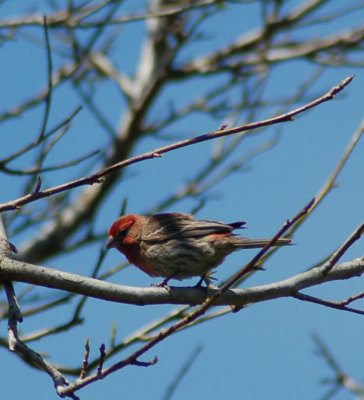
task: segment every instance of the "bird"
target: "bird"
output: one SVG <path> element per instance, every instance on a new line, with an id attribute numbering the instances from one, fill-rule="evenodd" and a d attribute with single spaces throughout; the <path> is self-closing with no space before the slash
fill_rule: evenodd
<path id="1" fill-rule="evenodd" d="M 235 236 L 234 230 L 244 228 L 246 222 L 242 221 L 229 223 L 207 220 L 198 220 L 191 214 L 176 212 L 161 213 L 150 216 L 134 214 L 126 214 L 115 220 L 108 231 L 107 249 L 115 248 L 125 255 L 128 261 L 150 276 L 165 278 L 160 284 L 153 286 L 167 286 L 169 279 L 181 280 L 194 277 L 200 277 L 200 280 L 196 286 L 200 286 L 204 281 L 208 287 L 211 283 L 210 275 L 213 269 L 222 263 L 227 255 L 242 249 L 261 248 L 269 243 L 271 239 L 252 239 Z M 273 246 L 281 246 L 293 244 L 289 238 L 281 238 L 274 241 Z"/>

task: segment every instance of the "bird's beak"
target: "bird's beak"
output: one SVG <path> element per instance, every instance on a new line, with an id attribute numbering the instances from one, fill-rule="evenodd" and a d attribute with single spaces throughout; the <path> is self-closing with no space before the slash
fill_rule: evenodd
<path id="1" fill-rule="evenodd" d="M 106 246 L 106 249 L 110 249 L 111 248 L 116 247 L 116 241 L 114 237 L 113 236 L 109 236 Z"/>

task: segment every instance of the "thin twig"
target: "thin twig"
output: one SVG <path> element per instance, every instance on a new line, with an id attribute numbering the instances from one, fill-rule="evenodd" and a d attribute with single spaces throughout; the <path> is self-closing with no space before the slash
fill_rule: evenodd
<path id="1" fill-rule="evenodd" d="M 346 373 L 335 359 L 331 352 L 321 338 L 317 334 L 313 334 L 312 337 L 317 347 L 316 351 L 318 355 L 322 357 L 333 371 L 335 376 L 332 378 L 325 379 L 324 383 L 328 383 L 333 386 L 323 398 L 323 399 L 327 400 L 332 398 L 335 393 L 342 388 L 345 388 L 351 392 L 355 394 L 361 396 L 356 398 L 358 400 L 363 398 L 364 390 L 363 384 L 359 384 L 355 382 L 353 378 Z"/>
<path id="2" fill-rule="evenodd" d="M 43 139 L 46 129 L 48 121 L 52 97 L 52 88 L 53 90 L 52 79 L 53 71 L 51 51 L 48 30 L 47 16 L 43 16 L 43 21 L 45 40 L 47 53 L 48 73 L 48 93 L 46 97 L 46 104 L 45 113 L 38 141 L 40 141 Z"/>
<path id="3" fill-rule="evenodd" d="M 94 174 L 39 192 L 29 194 L 15 200 L 0 205 L 0 212 L 17 209 L 21 206 L 40 199 L 78 187 L 91 184 L 100 183 L 105 176 L 117 170 L 125 167 L 148 159 L 159 158 L 162 154 L 188 146 L 225 136 L 263 127 L 266 126 L 288 121 L 292 121 L 294 116 L 297 115 L 322 103 L 332 99 L 352 81 L 353 75 L 342 81 L 340 84 L 334 87 L 323 96 L 303 106 L 282 115 L 257 122 L 239 126 L 231 129 L 219 130 L 190 139 L 185 140 L 153 150 L 120 162 L 99 171 Z"/>
<path id="4" fill-rule="evenodd" d="M 355 148 L 364 131 L 364 120 L 362 120 L 358 128 L 351 138 L 342 156 L 339 161 L 334 170 L 318 193 L 315 197 L 315 202 L 307 215 L 303 218 L 298 221 L 293 226 L 288 233 L 288 236 L 291 236 L 299 227 L 305 220 L 316 208 L 324 199 L 330 192 L 335 186 L 337 177 L 341 172 L 350 156 Z"/>
<path id="5" fill-rule="evenodd" d="M 100 150 L 94 150 L 85 155 L 70 161 L 51 166 L 45 167 L 41 167 L 37 166 L 29 169 L 13 169 L 5 167 L 2 167 L 2 170 L 6 173 L 10 175 L 35 175 L 41 173 L 59 170 L 74 166 L 82 162 L 91 158 L 100 153 Z M 47 148 L 46 153 L 48 154 L 51 148 Z M 40 192 L 35 190 L 38 194 Z M 59 139 L 57 136 L 57 140 Z"/>
<path id="6" fill-rule="evenodd" d="M 46 372 L 52 379 L 58 393 L 63 387 L 68 385 L 69 383 L 65 377 L 50 363 L 41 357 L 41 355 L 24 344 L 19 338 L 17 326 L 18 322 L 22 322 L 22 317 L 19 305 L 15 293 L 14 288 L 11 281 L 8 280 L 4 282 L 4 286 L 9 306 L 8 317 L 9 315 L 8 324 L 8 333 L 9 349 L 12 351 L 17 353 L 29 363 Z M 2 250 L 4 244 L 7 245 L 7 237 L 1 214 L 0 216 L 0 250 Z M 10 247 L 8 244 L 8 249 L 5 254 L 10 252 Z M 77 399 L 73 392 L 72 394 L 71 393 L 72 398 Z M 1 257 L 4 257 L 3 252 L 0 251 Z M 5 255 L 6 259 L 10 255 Z"/>
<path id="7" fill-rule="evenodd" d="M 212 303 L 222 295 L 233 286 L 237 282 L 243 277 L 249 273 L 255 270 L 259 262 L 270 249 L 274 245 L 275 241 L 279 239 L 283 234 L 289 230 L 289 228 L 308 213 L 315 201 L 313 198 L 305 207 L 290 220 L 287 220 L 283 226 L 274 236 L 258 253 L 252 260 L 232 277 L 215 295 L 216 299 L 212 301 Z"/>
<path id="8" fill-rule="evenodd" d="M 104 4 L 102 3 L 92 7 L 86 7 L 77 13 L 80 15 L 70 15 L 69 13 L 61 12 L 48 16 L 48 23 L 49 27 L 57 27 L 61 26 L 76 29 L 91 29 L 97 27 L 104 26 L 105 23 L 103 19 L 98 21 L 97 20 L 86 22 L 81 21 L 103 8 L 108 3 L 114 2 L 114 0 L 107 0 Z M 174 5 L 155 10 L 150 10 L 150 12 L 120 17 L 115 17 L 108 22 L 108 25 L 122 24 L 150 19 L 168 17 L 174 16 L 190 10 L 215 4 L 219 2 L 219 0 L 202 0 L 184 4 Z M 38 15 L 33 15 L 23 18 L 16 18 L 0 21 L 0 28 L 6 28 L 30 26 L 41 26 L 43 22 L 42 16 Z"/>
<path id="9" fill-rule="evenodd" d="M 354 243 L 358 240 L 359 240 L 364 231 L 364 220 L 354 231 L 345 241 L 339 248 L 330 258 L 326 263 L 323 268 L 323 276 L 327 275 L 327 274 L 339 260 Z"/>
<path id="10" fill-rule="evenodd" d="M 46 134 L 44 136 L 42 140 L 39 140 L 39 137 L 34 141 L 27 145 L 23 148 L 19 150 L 15 153 L 11 155 L 0 161 L 0 166 L 6 165 L 15 159 L 21 156 L 27 152 L 31 150 L 40 144 L 45 139 L 46 139 L 63 127 L 67 126 L 71 123 L 73 118 L 79 113 L 82 108 L 81 106 L 78 106 L 66 119 L 57 125 Z"/>
<path id="11" fill-rule="evenodd" d="M 364 292 L 362 292 L 356 295 L 351 296 L 348 298 L 340 302 L 338 302 L 339 304 L 346 305 L 358 300 L 364 298 Z"/>
<path id="12" fill-rule="evenodd" d="M 300 300 L 310 302 L 339 310 L 353 313 L 361 315 L 364 315 L 364 311 L 343 305 L 341 302 L 331 301 L 322 299 L 312 296 L 298 292 L 293 294 L 292 293 L 292 297 L 297 299 Z"/>

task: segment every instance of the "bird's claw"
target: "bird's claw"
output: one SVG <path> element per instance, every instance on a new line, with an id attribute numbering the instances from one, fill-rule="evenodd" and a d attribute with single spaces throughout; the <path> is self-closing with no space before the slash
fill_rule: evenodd
<path id="1" fill-rule="evenodd" d="M 159 283 L 156 284 L 152 283 L 151 282 L 150 286 L 155 287 L 160 287 L 164 288 L 169 291 L 170 291 L 170 286 L 169 288 L 168 282 L 170 278 L 167 278 L 165 279 Z"/>
<path id="2" fill-rule="evenodd" d="M 211 281 L 213 278 L 205 276 L 201 276 L 200 280 L 198 282 L 194 287 L 196 288 L 211 289 L 218 289 L 217 286 L 213 285 Z M 202 287 L 202 283 L 205 282 L 206 286 L 207 287 Z"/>

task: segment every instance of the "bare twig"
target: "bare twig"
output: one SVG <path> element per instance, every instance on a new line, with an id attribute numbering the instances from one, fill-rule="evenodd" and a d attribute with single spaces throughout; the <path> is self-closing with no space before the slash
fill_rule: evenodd
<path id="1" fill-rule="evenodd" d="M 350 307 L 348 307 L 342 302 L 331 301 L 322 299 L 316 297 L 301 293 L 298 292 L 294 294 L 293 293 L 292 297 L 304 301 L 322 305 L 327 307 L 349 312 L 361 315 L 364 315 L 364 311 Z"/>
<path id="2" fill-rule="evenodd" d="M 42 167 L 38 166 L 28 169 L 13 169 L 5 167 L 2 167 L 2 170 L 6 173 L 10 175 L 35 175 L 41 173 L 53 171 L 63 169 L 74 166 L 82 162 L 91 158 L 100 153 L 100 150 L 94 150 L 85 155 L 70 161 L 51 166 L 46 167 Z M 52 149 L 49 147 L 44 154 L 45 155 Z M 39 190 L 35 190 L 36 193 L 39 193 Z M 54 143 L 50 144 L 53 146 Z M 57 136 L 57 141 L 59 138 Z"/>
<path id="3" fill-rule="evenodd" d="M 61 388 L 69 383 L 66 379 L 53 365 L 42 358 L 40 354 L 36 352 L 24 344 L 20 339 L 18 335 L 17 324 L 22 321 L 22 316 L 12 283 L 8 280 L 5 280 L 4 285 L 9 306 L 8 317 L 9 315 L 8 325 L 9 349 L 17 353 L 29 363 L 46 372 L 52 379 L 58 393 Z M 6 232 L 3 223 L 1 214 L 0 216 L 0 245 L 7 244 Z M 78 397 L 71 393 L 72 398 L 76 399 Z M 8 252 L 10 252 L 10 247 L 8 244 Z M 1 259 L 4 255 L 0 254 Z M 5 255 L 6 259 L 9 255 Z"/>
<path id="4" fill-rule="evenodd" d="M 359 240 L 361 236 L 364 231 L 364 220 L 340 247 L 329 259 L 322 267 L 316 267 L 322 274 L 322 280 L 324 280 L 327 275 L 334 267 L 338 261 L 345 253 L 355 241 Z M 351 312 L 359 314 L 364 315 L 364 311 L 352 308 L 347 306 L 350 303 L 359 299 L 361 299 L 364 295 L 364 293 L 361 293 L 355 296 L 351 296 L 351 297 L 343 301 L 331 301 L 322 299 L 297 292 L 291 296 L 301 300 L 311 302 L 340 310 Z"/>
<path id="5" fill-rule="evenodd" d="M 358 300 L 364 298 L 364 292 L 362 292 L 356 295 L 351 296 L 348 298 L 340 302 L 338 302 L 339 304 L 346 305 Z"/>
<path id="6" fill-rule="evenodd" d="M 276 234 L 258 253 L 252 260 L 223 285 L 219 292 L 214 295 L 215 299 L 211 299 L 212 304 L 222 295 L 248 274 L 254 271 L 258 267 L 260 262 L 266 254 L 272 247 L 277 239 L 278 239 L 294 225 L 298 221 L 308 213 L 314 203 L 315 199 L 312 199 L 295 217 L 290 220 L 287 220 L 283 227 L 279 230 Z M 234 311 L 238 311 L 240 307 L 234 307 Z"/>
<path id="7" fill-rule="evenodd" d="M 158 148 L 152 151 L 128 159 L 101 170 L 94 174 L 42 191 L 36 193 L 32 193 L 17 199 L 0 205 L 0 211 L 14 210 L 28 203 L 78 187 L 85 185 L 93 184 L 102 182 L 102 178 L 111 173 L 117 170 L 125 167 L 148 159 L 159 158 L 162 154 L 188 146 L 225 136 L 263 127 L 266 126 L 293 120 L 293 117 L 318 105 L 334 98 L 336 94 L 343 90 L 352 80 L 354 76 L 350 76 L 342 81 L 340 84 L 334 87 L 324 95 L 317 99 L 305 105 L 285 114 L 265 120 L 236 127 L 231 129 L 219 130 L 190 139 L 184 140 L 173 144 Z"/>
<path id="8" fill-rule="evenodd" d="M 39 137 L 40 142 L 43 139 L 46 129 L 48 121 L 52 97 L 52 87 L 53 89 L 52 80 L 53 70 L 50 43 L 48 31 L 48 26 L 47 19 L 44 15 L 43 19 L 44 31 L 46 46 L 47 53 L 48 73 L 48 92 L 46 98 L 46 104 L 45 113 Z"/>
<path id="9" fill-rule="evenodd" d="M 8 314 L 9 320 L 9 327 L 15 325 L 19 322 L 23 322 L 23 319 L 13 286 L 11 280 L 4 280 L 3 282 L 7 297 L 9 306 Z M 2 216 L 0 213 L 0 257 L 5 257 L 11 259 L 11 254 L 12 248 L 10 244 L 7 239 L 7 235 Z M 10 333 L 9 336 L 9 346 L 11 350 L 13 348 L 13 344 L 10 338 Z"/>
<path id="10" fill-rule="evenodd" d="M 335 359 L 331 352 L 321 338 L 317 334 L 313 334 L 312 337 L 316 345 L 316 353 L 320 356 L 325 360 L 329 367 L 334 373 L 334 378 L 328 378 L 323 381 L 326 384 L 330 384 L 332 387 L 328 392 L 323 398 L 325 400 L 331 399 L 335 393 L 337 393 L 340 389 L 345 388 L 351 392 L 355 394 L 361 396 L 356 400 L 363 399 L 364 391 L 364 386 L 354 381 L 354 379 L 346 373 Z"/>
<path id="11" fill-rule="evenodd" d="M 359 240 L 364 231 L 364 220 L 340 247 L 330 258 L 325 264 L 323 268 L 323 275 L 326 275 L 330 270 L 339 260 L 354 243 L 358 240 Z"/>
<path id="12" fill-rule="evenodd" d="M 27 152 L 31 150 L 40 144 L 45 139 L 49 137 L 60 129 L 66 126 L 70 125 L 70 122 L 71 124 L 73 118 L 79 113 L 82 107 L 80 106 L 79 106 L 63 121 L 60 123 L 46 134 L 44 136 L 40 141 L 39 137 L 34 141 L 23 148 L 19 150 L 15 153 L 11 155 L 0 161 L 0 166 L 2 166 L 7 164 L 13 160 L 21 156 Z"/>
<path id="13" fill-rule="evenodd" d="M 364 130 L 364 118 L 360 123 L 359 127 L 354 133 L 349 142 L 340 160 L 329 178 L 325 184 L 316 197 L 318 203 L 320 200 L 335 184 L 336 179 L 346 163 L 352 152 L 362 135 Z"/>
<path id="14" fill-rule="evenodd" d="M 296 222 L 289 231 L 288 234 L 290 236 L 294 233 L 305 220 L 316 208 L 324 199 L 336 185 L 336 180 L 356 146 L 364 131 L 364 120 L 362 120 L 358 128 L 351 138 L 342 156 L 339 161 L 334 170 L 315 197 L 315 202 L 305 217 Z M 350 242 L 349 247 L 354 242 Z M 321 266 L 321 262 L 316 264 Z M 337 251 L 341 251 L 340 249 Z"/>
<path id="15" fill-rule="evenodd" d="M 115 0 L 108 0 L 103 3 L 90 7 L 85 7 L 79 10 L 76 15 L 71 15 L 67 12 L 59 12 L 53 15 L 48 16 L 48 23 L 49 27 L 57 27 L 62 26 L 77 29 L 88 29 L 103 26 L 105 23 L 103 19 L 98 21 L 81 22 L 86 18 L 103 8 L 107 3 L 111 3 Z M 122 24 L 144 20 L 148 19 L 168 17 L 177 15 L 190 10 L 215 4 L 219 2 L 219 0 L 201 0 L 192 2 L 189 4 L 173 5 L 164 7 L 164 9 L 156 10 L 150 10 L 150 12 L 120 17 L 113 17 L 108 23 L 109 25 Z M 20 26 L 42 26 L 43 20 L 42 16 L 38 15 L 31 15 L 31 16 L 0 21 L 0 28 L 12 28 Z"/>

